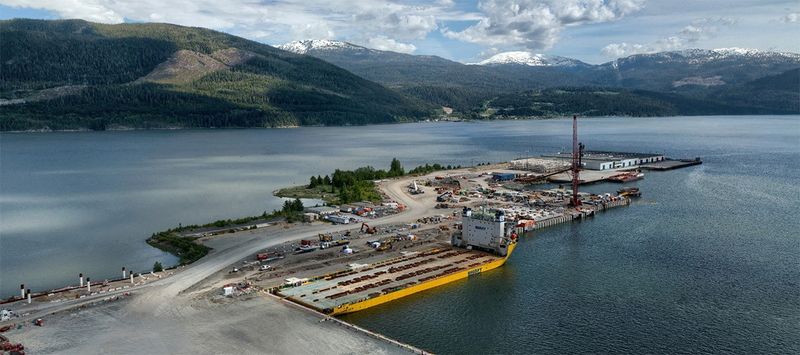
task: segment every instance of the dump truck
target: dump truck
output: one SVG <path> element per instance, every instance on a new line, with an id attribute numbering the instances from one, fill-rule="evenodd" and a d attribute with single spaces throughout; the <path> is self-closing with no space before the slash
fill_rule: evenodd
<path id="1" fill-rule="evenodd" d="M 256 259 L 261 262 L 265 262 L 282 259 L 284 258 L 284 255 L 274 252 L 269 252 L 265 253 L 260 253 L 256 255 Z"/>

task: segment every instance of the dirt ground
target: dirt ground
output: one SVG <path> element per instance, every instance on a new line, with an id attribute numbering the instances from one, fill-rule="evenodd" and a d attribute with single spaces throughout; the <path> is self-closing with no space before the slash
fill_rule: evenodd
<path id="1" fill-rule="evenodd" d="M 297 309 L 290 305 L 263 295 L 255 295 L 247 300 L 225 299 L 220 304 L 208 299 L 197 299 L 180 307 L 172 307 L 168 313 L 154 316 L 150 313 L 140 314 L 129 304 L 136 301 L 136 295 L 130 299 L 86 308 L 78 312 L 66 312 L 47 317 L 45 327 L 29 326 L 20 330 L 13 330 L 5 334 L 17 342 L 22 342 L 31 354 L 52 353 L 81 354 L 100 353 L 121 354 L 193 354 L 204 353 L 237 354 L 268 353 L 293 354 L 383 354 L 406 353 L 404 349 L 352 330 L 312 313 Z"/>

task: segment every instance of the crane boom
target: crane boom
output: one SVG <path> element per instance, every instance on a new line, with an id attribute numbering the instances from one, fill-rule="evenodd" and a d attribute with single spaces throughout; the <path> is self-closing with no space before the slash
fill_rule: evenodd
<path id="1" fill-rule="evenodd" d="M 572 193 L 571 206 L 578 206 L 581 204 L 578 196 L 579 177 L 581 165 L 581 159 L 583 148 L 583 144 L 578 142 L 577 117 L 575 114 L 573 117 L 573 136 L 572 143 L 573 147 L 572 158 Z"/>

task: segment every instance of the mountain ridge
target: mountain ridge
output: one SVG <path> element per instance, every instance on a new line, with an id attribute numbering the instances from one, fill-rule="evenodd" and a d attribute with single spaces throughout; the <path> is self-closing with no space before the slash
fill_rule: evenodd
<path id="1" fill-rule="evenodd" d="M 794 86 L 800 65 L 800 55 L 742 49 L 690 50 L 635 55 L 596 65 L 554 56 L 523 54 L 472 66 L 435 56 L 422 56 L 378 50 L 339 41 L 296 41 L 278 48 L 208 29 L 156 23 L 106 25 L 79 20 L 5 20 L 0 25 L 0 105 L 0 130 L 228 127 L 268 127 L 310 125 L 341 125 L 404 122 L 439 117 L 446 106 L 455 109 L 451 116 L 478 119 L 513 117 L 550 117 L 578 109 L 585 114 L 612 115 L 741 114 L 800 114 L 800 88 Z M 550 100 L 550 109 L 535 102 L 541 99 Z M 502 107 L 503 102 L 519 105 Z"/>
<path id="2" fill-rule="evenodd" d="M 588 64 L 576 59 L 559 56 L 546 55 L 542 54 L 537 54 L 525 51 L 512 51 L 499 53 L 477 63 L 471 63 L 471 65 L 505 65 L 509 64 L 516 65 L 539 66 L 554 66 L 573 67 L 577 66 L 586 67 L 592 66 Z"/>
<path id="3" fill-rule="evenodd" d="M 0 44 L 4 49 L 0 54 L 0 98 L 4 99 L 0 122 L 1 130 L 133 127 L 263 127 L 305 125 L 328 125 L 394 122 L 422 119 L 431 115 L 433 106 L 398 93 L 317 58 L 290 53 L 270 46 L 212 30 L 165 24 L 129 24 L 109 25 L 77 20 L 0 20 Z M 42 90 L 77 85 L 84 88 L 47 100 L 26 100 Z"/>
<path id="4" fill-rule="evenodd" d="M 800 53 L 781 51 L 773 51 L 739 47 L 725 47 L 711 49 L 691 48 L 676 50 L 634 54 L 629 55 L 598 64 L 590 64 L 575 58 L 524 51 L 510 51 L 500 52 L 478 62 L 462 62 L 441 58 L 458 64 L 471 65 L 523 64 L 533 66 L 547 66 L 549 58 L 552 65 L 562 65 L 566 62 L 573 63 L 578 63 L 588 66 L 600 66 L 609 65 L 614 62 L 637 58 L 648 58 L 680 56 L 686 58 L 708 57 L 715 60 L 724 59 L 736 56 L 745 57 L 783 57 L 795 59 L 800 59 Z M 316 50 L 337 51 L 356 50 L 369 51 L 377 53 L 388 53 L 419 57 L 441 57 L 429 55 L 410 54 L 376 49 L 339 40 L 317 39 L 308 39 L 288 42 L 274 47 L 298 54 L 305 54 Z"/>
<path id="5" fill-rule="evenodd" d="M 369 48 L 342 41 L 332 40 L 308 39 L 306 40 L 302 40 L 294 41 L 275 46 L 275 48 L 298 54 L 305 54 L 313 50 L 351 50 L 355 49 L 362 50 L 374 50 Z"/>
<path id="6" fill-rule="evenodd" d="M 508 52 L 500 53 L 479 63 L 469 65 L 437 57 L 419 56 L 379 50 L 358 46 L 358 53 L 351 51 L 348 46 L 338 45 L 336 50 L 319 47 L 307 51 L 306 55 L 314 56 L 342 67 L 360 76 L 437 105 L 449 106 L 461 112 L 471 111 L 493 97 L 530 90 L 553 88 L 603 87 L 630 90 L 646 90 L 674 94 L 687 95 L 691 98 L 706 97 L 710 100 L 736 96 L 723 94 L 725 90 L 741 91 L 738 85 L 766 76 L 775 75 L 800 67 L 800 55 L 793 53 L 764 51 L 740 48 L 692 49 L 633 55 L 600 64 L 588 64 L 569 58 L 534 54 L 527 52 Z M 760 111 L 774 100 L 766 100 L 762 94 L 760 101 L 750 103 Z M 732 101 L 727 104 L 738 107 L 741 103 Z"/>

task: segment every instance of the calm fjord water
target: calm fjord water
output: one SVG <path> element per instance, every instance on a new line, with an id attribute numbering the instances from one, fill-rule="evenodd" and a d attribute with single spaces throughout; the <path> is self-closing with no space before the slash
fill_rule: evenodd
<path id="1" fill-rule="evenodd" d="M 659 151 L 675 157 L 704 157 L 704 165 L 668 172 L 650 173 L 638 183 L 645 195 L 630 207 L 610 211 L 588 221 L 555 227 L 523 238 L 514 255 L 503 268 L 349 316 L 346 320 L 438 353 L 712 352 L 761 353 L 800 353 L 800 222 L 796 215 L 800 202 L 800 116 L 719 117 L 603 118 L 581 120 L 581 141 L 594 150 Z M 144 244 L 149 233 L 177 225 L 255 214 L 280 207 L 281 201 L 270 194 L 281 186 L 304 183 L 307 176 L 368 164 L 383 168 L 396 156 L 408 167 L 429 162 L 464 165 L 569 149 L 570 120 L 474 123 L 426 123 L 382 126 L 279 129 L 0 134 L 0 292 L 4 297 L 15 293 L 21 282 L 39 290 L 75 281 L 78 271 L 97 279 L 116 276 L 122 266 L 145 271 L 157 260 L 173 264 L 174 258 Z M 597 184 L 586 188 L 596 192 L 614 191 L 619 185 Z"/>

